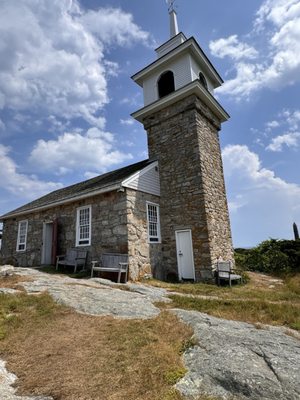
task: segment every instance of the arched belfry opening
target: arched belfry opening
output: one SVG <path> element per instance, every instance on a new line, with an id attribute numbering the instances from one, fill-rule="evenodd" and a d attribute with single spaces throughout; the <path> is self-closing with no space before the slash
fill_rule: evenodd
<path id="1" fill-rule="evenodd" d="M 202 85 L 203 86 L 207 89 L 208 89 L 208 86 L 207 81 L 203 73 L 201 71 L 199 74 L 199 78 L 200 82 Z"/>
<path id="2" fill-rule="evenodd" d="M 172 71 L 167 71 L 163 73 L 158 80 L 158 92 L 159 98 L 161 98 L 175 91 L 175 88 L 174 75 Z"/>

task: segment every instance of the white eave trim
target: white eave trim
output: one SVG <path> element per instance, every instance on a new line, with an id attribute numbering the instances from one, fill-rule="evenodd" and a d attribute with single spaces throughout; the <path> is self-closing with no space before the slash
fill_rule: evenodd
<path id="1" fill-rule="evenodd" d="M 19 216 L 37 212 L 58 206 L 70 203 L 87 198 L 95 196 L 99 194 L 100 194 L 120 189 L 121 185 L 119 184 L 114 184 L 116 185 L 111 185 L 98 190 L 93 191 L 82 195 L 70 197 L 70 198 L 57 201 L 48 204 L 43 206 L 36 207 L 22 211 L 8 214 L 10 215 L 4 216 L 0 216 L 0 221 L 4 221 L 4 220 Z"/>
<path id="2" fill-rule="evenodd" d="M 137 84 L 143 87 L 143 82 L 148 75 L 153 73 L 157 69 L 161 68 L 165 64 L 169 63 L 169 61 L 175 58 L 183 53 L 190 52 L 195 56 L 198 61 L 200 60 L 209 77 L 214 83 L 214 89 L 222 85 L 223 81 L 211 64 L 206 56 L 193 37 L 191 38 L 155 61 L 147 67 L 142 70 L 131 77 Z"/>
<path id="3" fill-rule="evenodd" d="M 195 80 L 189 84 L 156 101 L 130 115 L 138 121 L 142 123 L 144 118 L 159 110 L 165 107 L 169 106 L 182 99 L 192 94 L 197 95 L 222 122 L 227 121 L 230 117 L 229 115 L 211 94 L 201 84 L 199 80 Z"/>

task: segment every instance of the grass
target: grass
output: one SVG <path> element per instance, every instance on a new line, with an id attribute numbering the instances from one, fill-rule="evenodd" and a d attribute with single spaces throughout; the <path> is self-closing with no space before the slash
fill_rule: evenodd
<path id="1" fill-rule="evenodd" d="M 172 295 L 171 298 L 173 302 L 172 306 L 190 310 L 195 310 L 206 313 L 221 318 L 243 321 L 252 323 L 256 323 L 286 326 L 296 330 L 300 328 L 300 310 L 299 306 L 294 306 L 289 304 L 271 303 L 262 300 L 258 300 L 246 302 L 242 302 L 233 300 L 213 300 Z"/>
<path id="2" fill-rule="evenodd" d="M 19 377 L 18 382 L 19 394 L 28 395 L 51 395 L 54 399 L 103 400 L 120 400 L 125 398 L 139 400 L 183 400 L 182 395 L 172 387 L 186 372 L 181 356 L 190 347 L 196 345 L 192 330 L 181 322 L 172 314 L 165 310 L 156 318 L 149 320 L 126 320 L 109 317 L 95 317 L 81 314 L 55 303 L 48 294 L 34 295 L 21 294 L 15 295 L 0 295 L 0 356 L 8 362 L 7 368 Z M 300 275 L 290 277 L 281 282 L 250 273 L 250 282 L 244 285 L 231 288 L 202 284 L 168 284 L 155 281 L 150 282 L 155 286 L 166 287 L 171 291 L 172 304 L 166 304 L 162 307 L 176 307 L 196 310 L 224 318 L 252 322 L 259 328 L 261 324 L 281 325 L 300 330 Z M 24 278 L 19 276 L 0 278 L 0 287 L 17 287 Z M 196 400 L 217 400 L 214 398 L 203 395 Z"/>
<path id="3" fill-rule="evenodd" d="M 3 288 L 9 288 L 21 291 L 25 291 L 22 285 L 19 283 L 31 281 L 32 280 L 28 277 L 16 275 L 7 275 L 9 276 L 0 277 L 0 287 Z"/>
<path id="4" fill-rule="evenodd" d="M 21 395 L 50 395 L 57 399 L 70 399 L 87 400 L 105 399 L 120 400 L 126 398 L 139 400 L 179 400 L 183 398 L 171 386 L 186 373 L 181 357 L 183 349 L 193 344 L 191 329 L 179 321 L 176 316 L 166 311 L 162 312 L 157 318 L 149 320 L 123 320 L 110 317 L 95 317 L 79 314 L 57 304 L 46 294 L 30 296 L 23 293 L 18 295 L 0 295 L 0 354 L 8 363 L 8 369 L 19 377 L 18 384 Z"/>
<path id="5" fill-rule="evenodd" d="M 277 325 L 285 326 L 296 330 L 300 330 L 300 274 L 288 277 L 283 281 L 270 277 L 259 274 L 250 273 L 250 282 L 245 285 L 237 285 L 231 288 L 227 287 L 219 287 L 212 285 L 199 283 L 193 284 L 189 283 L 183 284 L 168 284 L 152 281 L 152 285 L 165 287 L 175 294 L 170 296 L 174 302 L 164 307 L 174 307 L 200 311 L 217 317 L 254 323 Z M 180 296 L 175 293 L 180 293 Z"/>
<path id="6" fill-rule="evenodd" d="M 12 337 L 18 331 L 24 327 L 24 326 L 31 329 L 38 329 L 45 324 L 47 325 L 54 315 L 61 311 L 61 307 L 55 304 L 49 295 L 45 294 L 38 296 L 30 296 L 23 293 L 16 295 L 12 295 L 0 294 L 0 333 L 1 345 L 7 337 Z M 31 332 L 27 331 L 28 335 Z"/>
<path id="7" fill-rule="evenodd" d="M 300 303 L 300 274 L 292 277 L 287 277 L 283 283 L 283 285 L 278 285 L 274 288 L 269 288 L 269 284 L 260 285 L 259 280 L 260 274 L 249 273 L 250 279 L 246 285 L 235 285 L 231 288 L 228 286 L 223 286 L 219 287 L 215 285 L 202 283 L 182 283 L 172 284 L 153 280 L 148 282 L 153 286 L 166 288 L 174 292 L 191 295 L 210 296 L 216 296 L 223 299 L 237 299 L 252 300 L 254 299 L 261 300 L 265 299 L 269 301 L 295 301 Z"/>

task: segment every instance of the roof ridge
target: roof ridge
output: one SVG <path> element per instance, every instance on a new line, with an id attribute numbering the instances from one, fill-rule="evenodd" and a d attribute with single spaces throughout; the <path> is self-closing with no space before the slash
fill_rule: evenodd
<path id="1" fill-rule="evenodd" d="M 46 207 L 57 204 L 58 202 L 71 201 L 74 197 L 74 202 L 79 196 L 84 196 L 90 193 L 96 192 L 102 189 L 118 184 L 135 173 L 139 170 L 154 162 L 154 160 L 146 159 L 117 169 L 77 183 L 53 191 L 28 203 L 0 216 L 0 220 L 5 219 L 15 214 L 21 214 L 28 212 L 32 212 L 36 209 L 40 209 L 42 207 Z"/>

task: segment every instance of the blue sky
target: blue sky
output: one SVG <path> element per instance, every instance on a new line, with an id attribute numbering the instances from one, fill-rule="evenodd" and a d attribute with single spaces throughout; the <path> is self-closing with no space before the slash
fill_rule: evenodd
<path id="1" fill-rule="evenodd" d="M 129 116 L 142 106 L 142 91 L 129 77 L 155 59 L 154 48 L 169 39 L 169 25 L 166 1 L 162 0 L 143 1 L 137 0 L 21 0 L 17 1 L 1 0 L 0 5 L 0 215 L 50 191 L 119 167 L 147 158 L 146 135 L 141 125 Z M 220 135 L 234 246 L 252 246 L 269 237 L 292 238 L 292 222 L 300 224 L 300 188 L 299 165 L 300 125 L 300 0 L 228 0 L 224 2 L 217 0 L 177 0 L 179 29 L 189 36 L 194 36 L 226 82 L 216 93 L 218 100 L 231 115 L 230 121 L 224 124 Z"/>

